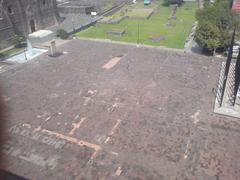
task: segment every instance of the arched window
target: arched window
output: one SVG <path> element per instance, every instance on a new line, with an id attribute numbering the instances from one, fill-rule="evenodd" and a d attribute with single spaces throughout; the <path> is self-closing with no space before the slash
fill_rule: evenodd
<path id="1" fill-rule="evenodd" d="M 11 6 L 9 6 L 8 5 L 7 10 L 9 14 L 14 14 L 13 10 Z"/>
<path id="2" fill-rule="evenodd" d="M 32 18 L 32 20 L 30 20 L 30 28 L 32 33 L 36 31 L 36 27 L 35 22 Z"/>
<path id="3" fill-rule="evenodd" d="M 42 0 L 43 5 L 45 5 L 46 4 L 46 0 Z"/>

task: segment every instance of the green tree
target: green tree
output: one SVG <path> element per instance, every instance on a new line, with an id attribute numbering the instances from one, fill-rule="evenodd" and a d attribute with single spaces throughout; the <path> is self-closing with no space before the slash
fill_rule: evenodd
<path id="1" fill-rule="evenodd" d="M 210 50 L 213 54 L 214 56 L 216 51 L 216 50 L 220 45 L 221 47 L 221 34 L 219 28 L 217 26 L 213 26 L 211 23 L 207 22 L 200 24 L 198 27 L 196 35 L 196 40 L 199 44 L 200 45 L 206 49 Z"/>
<path id="2" fill-rule="evenodd" d="M 166 6 L 168 6 L 172 4 L 176 4 L 181 5 L 183 1 L 184 0 L 164 0 L 164 3 L 162 3 Z"/>
<path id="3" fill-rule="evenodd" d="M 14 46 L 18 48 L 21 47 L 22 43 L 27 39 L 25 37 L 17 34 L 15 34 L 12 40 L 12 42 L 14 45 Z"/>
<path id="4" fill-rule="evenodd" d="M 195 38 L 198 43 L 203 47 L 213 52 L 214 50 L 214 53 L 216 49 L 221 48 L 226 49 L 229 45 L 231 40 L 231 36 L 235 25 L 237 21 L 230 9 L 230 2 L 227 0 L 216 0 L 214 4 L 205 4 L 205 8 L 197 11 L 196 16 L 197 19 L 199 24 Z M 213 33 L 217 33 L 215 34 L 210 35 L 209 32 Z"/>
<path id="5" fill-rule="evenodd" d="M 69 35 L 64 29 L 58 29 L 57 32 L 57 37 L 60 37 L 62 39 L 66 39 L 70 36 Z"/>

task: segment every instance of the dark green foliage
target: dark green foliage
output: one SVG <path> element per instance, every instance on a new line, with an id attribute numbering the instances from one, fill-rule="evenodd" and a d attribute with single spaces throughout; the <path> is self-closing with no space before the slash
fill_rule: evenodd
<path id="1" fill-rule="evenodd" d="M 66 39 L 70 36 L 69 35 L 64 29 L 60 29 L 58 30 L 57 31 L 57 37 L 60 37 L 62 39 Z"/>
<path id="2" fill-rule="evenodd" d="M 12 42 L 14 45 L 14 46 L 18 48 L 22 46 L 22 43 L 27 39 L 23 36 L 15 34 L 12 40 Z"/>
<path id="3" fill-rule="evenodd" d="M 203 47 L 212 52 L 219 48 L 224 49 L 225 49 L 229 46 L 231 38 L 232 33 L 235 25 L 237 21 L 236 20 L 235 15 L 231 12 L 230 7 L 230 2 L 227 0 L 215 0 L 217 1 L 213 4 L 205 3 L 205 8 L 197 11 L 196 16 L 197 19 L 199 23 L 197 31 L 195 38 L 198 43 Z"/>
<path id="4" fill-rule="evenodd" d="M 184 0 L 164 0 L 164 3 L 162 3 L 166 6 L 168 6 L 172 4 L 176 4 L 181 5 L 183 1 Z"/>
<path id="5" fill-rule="evenodd" d="M 198 27 L 196 35 L 196 40 L 199 44 L 200 45 L 206 49 L 210 51 L 214 54 L 216 50 L 216 48 L 222 45 L 221 42 L 221 33 L 218 27 L 206 21 L 201 24 L 202 25 Z"/>

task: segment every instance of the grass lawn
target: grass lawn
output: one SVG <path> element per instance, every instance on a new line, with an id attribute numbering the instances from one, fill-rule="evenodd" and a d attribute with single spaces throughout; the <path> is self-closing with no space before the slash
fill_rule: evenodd
<path id="1" fill-rule="evenodd" d="M 125 5 L 118 11 L 112 15 L 105 17 L 98 22 L 103 23 L 108 23 L 108 21 L 116 21 L 123 18 L 127 16 L 127 17 L 132 18 L 141 18 L 143 19 L 148 17 L 158 5 L 159 4 L 152 4 L 148 6 L 144 6 L 144 4 L 140 1 L 136 3 L 131 5 Z"/>
<path id="2" fill-rule="evenodd" d="M 25 49 L 23 48 L 12 48 L 12 49 L 5 51 L 1 53 L 0 52 L 0 56 L 5 57 L 7 57 L 15 55 L 23 51 Z"/>
<path id="3" fill-rule="evenodd" d="M 100 21 L 101 23 L 105 23 L 106 21 L 106 23 L 111 20 L 115 20 L 119 19 L 125 15 L 125 11 L 124 13 L 125 9 L 125 5 L 120 11 L 118 11 L 112 15 L 110 16 L 105 17 L 101 20 Z"/>
<path id="4" fill-rule="evenodd" d="M 100 12 L 104 12 L 114 7 L 116 5 L 114 3 L 110 2 L 109 2 L 104 5 L 106 6 L 103 6 L 100 10 Z"/>
<path id="5" fill-rule="evenodd" d="M 131 42 L 136 43 L 138 39 L 138 24 L 139 26 L 139 42 L 143 44 L 158 46 L 164 46 L 172 48 L 176 48 L 180 49 L 184 47 L 185 41 L 191 30 L 192 25 L 195 20 L 195 13 L 197 9 L 197 4 L 192 2 L 188 2 L 179 7 L 176 14 L 177 19 L 176 22 L 176 26 L 172 27 L 167 27 L 166 25 L 168 18 L 172 12 L 171 8 L 169 7 L 162 6 L 162 1 L 158 0 L 160 1 L 155 2 L 160 6 L 159 11 L 154 14 L 149 20 L 134 20 L 128 19 L 123 21 L 118 24 L 98 24 L 75 34 L 79 37 L 97 38 L 108 39 L 119 41 Z M 126 33 L 123 37 L 108 36 L 106 32 L 113 29 L 126 29 Z M 165 40 L 158 42 L 154 42 L 148 38 L 152 37 L 154 36 L 161 36 L 165 37 Z M 144 6 L 138 3 L 139 9 L 142 9 Z M 156 7 L 156 4 L 151 5 Z"/>
<path id="6" fill-rule="evenodd" d="M 133 9 L 129 12 L 127 13 L 130 18 L 139 18 L 143 19 L 148 17 L 153 11 L 152 9 L 148 9 L 144 8 L 146 9 Z"/>

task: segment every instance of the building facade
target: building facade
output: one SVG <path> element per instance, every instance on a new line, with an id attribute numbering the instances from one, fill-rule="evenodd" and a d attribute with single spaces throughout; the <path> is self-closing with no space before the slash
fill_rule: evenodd
<path id="1" fill-rule="evenodd" d="M 11 43 L 12 38 L 15 34 L 22 35 L 26 37 L 30 33 L 34 32 L 38 30 L 46 28 L 57 24 L 59 17 L 57 9 L 57 5 L 56 0 L 0 0 L 0 49 L 8 47 Z"/>
<path id="2" fill-rule="evenodd" d="M 132 0 L 57 0 L 57 1 L 59 5 L 59 9 L 61 13 L 79 13 L 80 11 L 80 14 L 91 14 L 91 12 L 95 11 L 99 14 L 101 14 L 103 10 L 108 10 L 124 2 L 132 2 Z"/>

